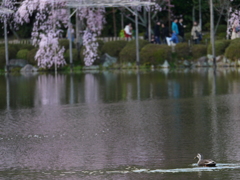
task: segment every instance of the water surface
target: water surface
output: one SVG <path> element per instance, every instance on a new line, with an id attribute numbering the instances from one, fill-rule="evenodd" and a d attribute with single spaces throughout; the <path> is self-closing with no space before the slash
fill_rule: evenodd
<path id="1" fill-rule="evenodd" d="M 212 69 L 183 69 L 179 70 L 129 71 L 117 71 L 89 72 L 73 74 L 40 74 L 0 75 L 0 82 L 0 153 L 0 179 L 90 179 L 185 179 L 237 179 L 240 175 L 240 140 L 239 136 L 240 130 L 240 71 L 236 69 L 218 69 L 215 78 Z M 216 168 L 207 168 L 197 167 L 194 157 L 198 153 L 202 153 L 207 158 L 212 158 L 218 163 Z"/>

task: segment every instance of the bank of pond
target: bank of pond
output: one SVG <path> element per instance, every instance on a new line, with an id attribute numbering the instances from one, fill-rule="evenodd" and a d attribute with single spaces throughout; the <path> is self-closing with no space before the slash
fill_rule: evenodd
<path id="1" fill-rule="evenodd" d="M 163 44 L 152 44 L 145 40 L 139 40 L 140 61 L 139 68 L 155 68 L 178 67 L 205 66 L 213 66 L 213 58 L 211 54 L 213 45 L 204 43 L 198 44 L 192 44 L 188 42 L 179 43 L 174 46 L 170 46 Z M 84 54 L 83 56 L 84 47 L 81 47 L 78 51 L 73 45 L 73 70 L 92 69 L 107 69 L 111 68 L 116 69 L 137 68 L 136 61 L 136 45 L 135 40 L 128 41 L 122 40 L 117 41 L 105 42 L 98 40 L 98 57 L 95 61 L 92 68 L 90 67 L 84 67 Z M 232 40 L 217 40 L 215 43 L 217 66 L 240 66 L 240 38 Z M 46 70 L 37 68 L 37 62 L 34 58 L 38 49 L 30 44 L 9 44 L 9 58 L 13 65 L 14 66 L 9 69 L 13 71 L 18 71 L 27 64 L 31 65 L 36 68 L 33 70 Z M 64 55 L 67 65 L 58 69 L 59 70 L 67 71 L 71 69 L 70 65 L 69 50 L 69 45 L 68 40 L 64 39 L 59 40 L 59 44 L 65 48 L 65 52 Z M 0 69 L 4 71 L 6 62 L 5 59 L 5 46 L 0 44 Z M 19 64 L 17 60 L 21 60 Z M 50 70 L 54 70 L 53 66 Z"/>

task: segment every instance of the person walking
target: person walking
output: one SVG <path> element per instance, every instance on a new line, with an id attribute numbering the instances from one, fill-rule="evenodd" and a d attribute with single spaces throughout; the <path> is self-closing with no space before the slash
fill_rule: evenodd
<path id="1" fill-rule="evenodd" d="M 128 40 L 129 39 L 131 39 L 132 35 L 132 31 L 131 33 L 132 29 L 132 25 L 130 22 L 129 24 L 125 26 L 124 31 L 125 38 Z"/>
<path id="2" fill-rule="evenodd" d="M 177 23 L 178 23 L 178 19 L 176 17 L 172 23 L 172 35 L 174 35 L 175 42 L 177 43 L 180 41 L 178 39 L 179 31 Z"/>
<path id="3" fill-rule="evenodd" d="M 160 34 L 162 43 L 167 44 L 166 38 L 171 36 L 169 34 L 169 29 L 166 27 L 164 23 L 162 23 L 161 26 Z"/>
<path id="4" fill-rule="evenodd" d="M 175 18 L 173 22 L 172 23 L 172 32 L 177 33 L 175 34 L 179 35 L 179 31 L 177 23 L 178 23 L 178 19 Z"/>
<path id="5" fill-rule="evenodd" d="M 155 26 L 154 28 L 154 32 L 155 40 L 156 44 L 161 44 L 160 37 L 160 27 L 161 23 L 158 21 Z"/>
<path id="6" fill-rule="evenodd" d="M 180 38 L 179 39 L 180 42 L 184 42 L 184 28 L 187 26 L 183 25 L 183 18 L 180 18 L 177 24 L 178 25 L 179 35 Z"/>
<path id="7" fill-rule="evenodd" d="M 191 35 L 195 44 L 199 44 L 201 40 L 201 27 L 199 26 L 197 21 L 194 21 L 193 26 L 191 31 Z"/>

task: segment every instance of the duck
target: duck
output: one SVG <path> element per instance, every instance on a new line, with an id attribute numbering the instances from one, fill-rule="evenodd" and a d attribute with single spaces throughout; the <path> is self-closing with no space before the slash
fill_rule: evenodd
<path id="1" fill-rule="evenodd" d="M 216 165 L 216 162 L 210 159 L 202 159 L 203 156 L 199 153 L 198 153 L 196 157 L 194 159 L 198 158 L 198 163 L 197 161 L 198 166 L 213 167 L 217 166 Z"/>

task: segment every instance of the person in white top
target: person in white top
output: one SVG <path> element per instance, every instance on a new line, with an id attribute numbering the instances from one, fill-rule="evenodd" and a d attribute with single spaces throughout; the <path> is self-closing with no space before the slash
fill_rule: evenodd
<path id="1" fill-rule="evenodd" d="M 125 38 L 127 38 L 127 39 L 132 37 L 132 25 L 130 22 L 129 24 L 125 26 L 124 31 Z"/>

